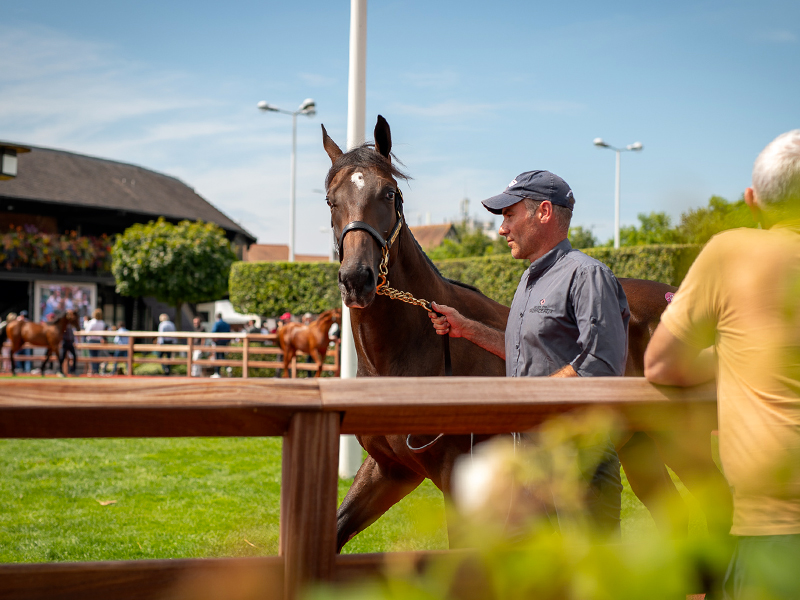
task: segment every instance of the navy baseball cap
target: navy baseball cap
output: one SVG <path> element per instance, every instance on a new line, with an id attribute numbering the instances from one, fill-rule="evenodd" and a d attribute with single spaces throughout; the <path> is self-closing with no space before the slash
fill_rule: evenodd
<path id="1" fill-rule="evenodd" d="M 526 198 L 539 201 L 548 200 L 554 205 L 564 206 L 572 210 L 575 202 L 573 192 L 567 183 L 560 177 L 546 170 L 538 170 L 521 173 L 509 184 L 505 191 L 482 202 L 485 208 L 495 214 L 502 214 L 502 209 L 517 203 Z"/>

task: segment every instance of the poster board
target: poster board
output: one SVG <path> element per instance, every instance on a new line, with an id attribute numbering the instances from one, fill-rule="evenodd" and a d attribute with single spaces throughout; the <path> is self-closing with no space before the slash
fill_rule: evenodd
<path id="1" fill-rule="evenodd" d="M 78 311 L 79 323 L 85 315 L 90 316 L 96 306 L 97 298 L 97 285 L 92 283 L 81 283 L 57 281 L 34 281 L 34 320 L 39 321 L 46 321 L 50 315 L 56 312 L 71 309 Z"/>

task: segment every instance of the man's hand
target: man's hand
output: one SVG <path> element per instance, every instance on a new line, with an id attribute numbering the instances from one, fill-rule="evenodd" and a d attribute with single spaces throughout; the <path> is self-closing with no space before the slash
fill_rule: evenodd
<path id="1" fill-rule="evenodd" d="M 574 369 L 571 364 L 567 364 L 562 368 L 555 372 L 550 375 L 550 377 L 556 378 L 579 377 L 578 373 Z"/>
<path id="2" fill-rule="evenodd" d="M 500 331 L 464 316 L 454 308 L 432 302 L 431 307 L 443 316 L 438 316 L 434 313 L 429 311 L 429 316 L 438 335 L 449 335 L 454 338 L 461 337 L 470 341 L 501 358 L 505 359 L 504 332 Z"/>
<path id="3" fill-rule="evenodd" d="M 428 314 L 438 335 L 448 335 L 453 338 L 464 337 L 464 329 L 467 319 L 454 308 L 438 304 L 432 302 L 431 307 L 443 316 L 438 316 L 436 313 L 430 312 Z"/>

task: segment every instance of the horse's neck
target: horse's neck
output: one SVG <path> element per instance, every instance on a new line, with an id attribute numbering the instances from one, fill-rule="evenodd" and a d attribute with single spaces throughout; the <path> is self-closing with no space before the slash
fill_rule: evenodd
<path id="1" fill-rule="evenodd" d="M 431 264 L 414 239 L 408 227 L 404 226 L 399 237 L 396 252 L 391 256 L 388 271 L 388 286 L 403 292 L 407 292 L 416 298 L 435 302 L 441 295 L 443 289 L 447 284 Z M 360 311 L 357 321 L 359 326 L 385 335 L 394 330 L 407 330 L 411 324 L 430 326 L 426 311 L 421 307 L 381 295 L 376 297 L 369 307 Z"/>
<path id="2" fill-rule="evenodd" d="M 328 314 L 326 315 L 321 315 L 314 323 L 314 328 L 321 332 L 325 333 L 329 330 L 333 320 L 333 314 Z"/>

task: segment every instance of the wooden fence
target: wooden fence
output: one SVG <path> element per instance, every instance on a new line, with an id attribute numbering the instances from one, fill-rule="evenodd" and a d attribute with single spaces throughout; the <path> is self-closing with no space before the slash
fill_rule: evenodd
<path id="1" fill-rule="evenodd" d="M 499 433 L 529 429 L 553 414 L 600 405 L 617 411 L 632 430 L 672 430 L 698 418 L 715 419 L 715 393 L 712 386 L 684 389 L 654 386 L 638 378 L 392 378 L 277 380 L 139 379 L 113 378 L 92 381 L 83 379 L 7 380 L 0 384 L 0 438 L 243 436 L 283 436 L 279 556 L 250 559 L 201 559 L 74 563 L 0 564 L 0 598 L 114 598 L 118 599 L 195 598 L 194 589 L 214 589 L 215 574 L 246 580 L 263 590 L 263 597 L 293 599 L 308 582 L 349 580 L 380 570 L 390 555 L 339 555 L 335 554 L 338 450 L 340 433 Z M 436 552 L 404 553 L 403 560 L 420 563 Z"/>
<path id="2" fill-rule="evenodd" d="M 80 331 L 75 333 L 77 341 L 88 336 L 106 338 L 103 343 L 75 342 L 75 348 L 79 354 L 84 350 L 94 350 L 99 352 L 99 356 L 78 356 L 78 362 L 86 365 L 103 363 L 125 365 L 125 373 L 129 376 L 133 375 L 133 364 L 186 365 L 187 376 L 191 374 L 193 365 L 201 367 L 241 367 L 243 378 L 249 378 L 249 368 L 283 369 L 282 353 L 277 340 L 277 334 L 175 332 L 164 334 L 164 338 L 173 338 L 181 343 L 167 344 L 155 343 L 160 334 L 144 331 L 132 331 L 120 333 L 113 331 Z M 290 365 L 290 376 L 296 379 L 298 371 L 316 372 L 317 368 L 313 362 L 304 362 L 307 354 L 299 351 Z M 323 371 L 339 375 L 339 339 L 329 351 L 328 356 L 333 358 L 333 363 L 325 363 Z M 18 362 L 32 361 L 41 365 L 44 355 L 25 355 L 17 353 L 13 359 Z M 213 345 L 216 340 L 241 341 L 241 346 Z M 127 343 L 115 344 L 112 339 L 117 336 L 128 339 Z M 160 352 L 171 353 L 170 357 L 160 357 L 151 355 Z M 227 358 L 232 354 L 241 354 L 241 358 Z M 22 349 L 38 347 L 26 343 Z M 227 357 L 217 358 L 217 353 Z M 63 366 L 65 374 L 68 367 Z M 7 341 L 5 347 L 11 347 Z M 195 358 L 199 352 L 201 358 Z"/>

